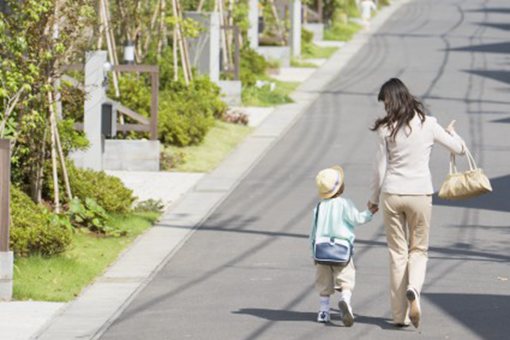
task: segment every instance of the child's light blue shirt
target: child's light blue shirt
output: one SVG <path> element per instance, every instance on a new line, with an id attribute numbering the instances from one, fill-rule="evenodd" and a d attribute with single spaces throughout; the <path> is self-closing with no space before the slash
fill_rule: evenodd
<path id="1" fill-rule="evenodd" d="M 314 242 L 317 237 L 332 237 L 346 239 L 353 245 L 355 239 L 354 228 L 358 225 L 366 223 L 372 220 L 373 215 L 368 209 L 360 213 L 351 200 L 339 196 L 335 198 L 321 200 L 319 207 L 319 212 L 317 218 L 317 223 L 315 226 L 315 219 L 317 207 L 315 207 L 313 215 L 312 228 L 310 235 L 310 239 L 313 253 L 313 248 Z"/>

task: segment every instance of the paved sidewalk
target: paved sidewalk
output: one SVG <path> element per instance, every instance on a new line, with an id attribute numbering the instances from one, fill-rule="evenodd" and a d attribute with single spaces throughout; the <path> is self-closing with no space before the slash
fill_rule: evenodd
<path id="1" fill-rule="evenodd" d="M 254 165 L 279 139 L 293 124 L 299 116 L 317 97 L 315 90 L 327 84 L 332 78 L 357 52 L 364 44 L 369 35 L 363 33 L 358 35 L 318 69 L 313 69 L 313 78 L 306 69 L 302 69 L 301 79 L 310 79 L 292 94 L 295 103 L 281 106 L 277 108 L 248 108 L 250 117 L 255 117 L 257 128 L 216 170 L 209 174 L 155 173 L 143 173 L 109 172 L 121 178 L 141 199 L 154 198 L 163 200 L 170 208 L 158 224 L 136 240 L 104 274 L 82 292 L 78 298 L 67 304 L 28 302 L 0 303 L 0 319 L 1 339 L 12 340 L 33 338 L 57 340 L 84 339 L 97 339 L 138 293 L 142 289 L 148 284 L 161 267 L 181 246 L 218 205 L 223 201 Z M 375 32 L 399 6 L 408 0 L 402 0 L 385 9 L 374 19 L 371 32 Z M 336 46 L 345 45 L 332 42 L 324 44 Z M 34 313 L 26 312 L 27 308 Z"/>
<path id="2" fill-rule="evenodd" d="M 107 174 L 120 178 L 124 185 L 133 191 L 134 195 L 138 197 L 138 201 L 142 201 L 150 199 L 161 200 L 165 206 L 167 208 L 177 201 L 199 181 L 205 175 L 202 173 L 192 173 L 170 172 L 163 171 L 157 172 L 131 171 L 106 171 Z"/>
<path id="3" fill-rule="evenodd" d="M 0 302 L 0 339 L 7 340 L 23 340 L 28 339 L 39 329 L 64 306 L 65 306 L 65 303 L 44 302 L 24 301 L 23 302 L 16 301 L 12 302 Z"/>

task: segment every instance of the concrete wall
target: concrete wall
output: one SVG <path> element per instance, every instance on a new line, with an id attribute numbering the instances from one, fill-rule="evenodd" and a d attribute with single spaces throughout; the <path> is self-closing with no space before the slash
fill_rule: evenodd
<path id="1" fill-rule="evenodd" d="M 102 158 L 103 170 L 154 171 L 159 171 L 160 153 L 160 142 L 148 140 L 104 140 L 104 153 Z M 86 167 L 84 163 L 84 152 L 73 152 L 70 156 L 78 167 Z"/>
<path id="2" fill-rule="evenodd" d="M 256 51 L 263 56 L 267 60 L 275 60 L 279 62 L 282 67 L 290 67 L 290 56 L 291 54 L 289 46 L 259 46 Z"/>
<path id="3" fill-rule="evenodd" d="M 227 81 L 219 80 L 218 85 L 221 89 L 223 101 L 229 106 L 240 106 L 242 103 L 241 92 L 242 94 L 242 88 L 241 81 Z"/>
<path id="4" fill-rule="evenodd" d="M 259 33 L 258 29 L 258 25 L 259 9 L 258 11 L 259 1 L 257 0 L 249 0 L 248 4 L 249 8 L 248 18 L 249 18 L 248 40 L 252 49 L 256 49 L 259 45 L 258 40 Z"/>
<path id="5" fill-rule="evenodd" d="M 212 81 L 217 82 L 220 76 L 220 27 L 219 14 L 216 12 L 209 13 L 189 12 L 185 12 L 185 16 L 198 22 L 202 29 L 198 37 L 193 39 L 188 39 L 189 44 L 190 58 L 192 64 L 201 74 L 208 75 Z"/>
<path id="6" fill-rule="evenodd" d="M 303 25 L 303 28 L 313 33 L 313 41 L 322 41 L 324 36 L 324 24 L 320 23 L 307 23 Z"/>

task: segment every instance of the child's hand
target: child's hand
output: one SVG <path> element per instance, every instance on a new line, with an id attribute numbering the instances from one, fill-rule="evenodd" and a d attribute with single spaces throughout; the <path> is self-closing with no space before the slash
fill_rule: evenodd
<path id="1" fill-rule="evenodd" d="M 368 202 L 367 205 L 368 208 L 371 213 L 373 214 L 377 213 L 378 209 L 378 205 L 376 204 L 374 204 L 370 202 Z"/>

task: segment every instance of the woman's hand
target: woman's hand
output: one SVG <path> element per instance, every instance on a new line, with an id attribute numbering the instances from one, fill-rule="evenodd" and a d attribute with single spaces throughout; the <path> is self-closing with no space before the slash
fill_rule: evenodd
<path id="1" fill-rule="evenodd" d="M 447 126 L 445 130 L 450 134 L 452 135 L 454 132 L 455 134 L 454 125 L 456 121 L 457 120 L 452 120 L 448 126 Z"/>
<path id="2" fill-rule="evenodd" d="M 378 206 L 377 204 L 373 204 L 373 203 L 369 201 L 367 204 L 368 210 L 373 214 L 375 214 L 378 210 Z"/>

